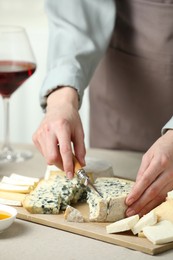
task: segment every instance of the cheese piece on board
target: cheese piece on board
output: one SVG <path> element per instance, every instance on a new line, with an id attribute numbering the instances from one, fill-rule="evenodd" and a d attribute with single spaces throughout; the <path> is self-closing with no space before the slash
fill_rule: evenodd
<path id="1" fill-rule="evenodd" d="M 155 208 L 153 209 L 158 218 L 158 221 L 164 220 L 168 220 L 172 222 L 173 224 L 173 201 L 172 199 L 168 199 L 168 200 L 164 202 Z"/>
<path id="2" fill-rule="evenodd" d="M 133 233 L 133 234 L 137 235 L 136 234 L 142 231 L 145 226 L 150 226 L 155 224 L 156 222 L 157 224 L 157 216 L 154 211 L 151 211 L 145 215 L 141 218 L 140 219 L 132 229 L 131 229 Z"/>
<path id="3" fill-rule="evenodd" d="M 18 180 L 5 176 L 1 179 L 1 183 L 3 183 L 12 185 L 27 186 L 35 186 L 35 182 L 31 181 Z"/>
<path id="4" fill-rule="evenodd" d="M 154 244 L 158 245 L 166 243 L 171 242 L 173 241 L 173 223 L 169 221 L 165 220 L 162 221 L 152 226 L 148 226 L 143 228 L 144 235 L 146 236 L 148 240 L 149 240 Z"/>
<path id="5" fill-rule="evenodd" d="M 16 191 L 16 193 L 4 191 L 0 191 L 0 197 L 1 199 L 14 200 L 22 202 L 26 196 L 26 194 L 18 193 Z"/>
<path id="6" fill-rule="evenodd" d="M 74 178 L 70 180 L 66 178 L 58 176 L 54 176 L 54 179 L 53 177 L 48 180 L 44 180 L 40 181 L 36 188 L 27 196 L 23 202 L 23 206 L 31 213 L 48 214 L 58 214 L 60 210 L 65 210 L 67 206 L 67 205 L 75 203 L 85 195 L 86 197 L 86 190 L 87 188 L 83 185 L 81 185 L 78 179 Z"/>
<path id="7" fill-rule="evenodd" d="M 26 197 L 23 202 L 23 207 L 28 211 L 31 213 L 36 214 L 57 214 L 59 213 L 61 200 L 60 195 L 57 190 L 54 186 L 52 182 L 53 181 L 46 181 L 48 182 L 41 181 L 38 185 L 34 191 L 33 191 L 27 196 Z"/>
<path id="8" fill-rule="evenodd" d="M 22 201 L 25 199 L 26 195 L 27 194 L 17 193 L 4 191 L 0 191 L 0 203 L 3 204 L 11 206 L 22 206 Z"/>
<path id="9" fill-rule="evenodd" d="M 12 206 L 22 206 L 22 202 L 19 201 L 6 199 L 0 198 L 0 204 Z"/>
<path id="10" fill-rule="evenodd" d="M 26 186 L 14 185 L 4 183 L 0 183 L 0 191 L 7 191 L 11 192 L 24 193 L 30 193 L 31 189 L 31 188 L 30 186 Z"/>
<path id="11" fill-rule="evenodd" d="M 66 208 L 64 215 L 64 217 L 68 222 L 72 222 L 83 223 L 85 221 L 83 216 L 80 211 L 73 207 L 69 205 Z"/>
<path id="12" fill-rule="evenodd" d="M 122 219 L 111 224 L 107 226 L 106 225 L 106 229 L 107 233 L 116 233 L 120 232 L 127 231 L 133 228 L 136 223 L 137 223 L 139 219 L 139 215 L 138 214 L 133 216 L 127 217 L 129 218 Z"/>
<path id="13" fill-rule="evenodd" d="M 105 222 L 111 222 L 119 220 L 124 218 L 127 207 L 125 204 L 125 200 L 127 196 L 131 190 L 134 183 L 135 182 L 123 179 L 113 177 L 111 178 L 99 177 L 101 178 L 97 178 L 94 184 L 100 193 L 101 193 L 102 197 L 99 196 L 96 192 L 91 189 L 91 190 L 92 191 L 88 192 L 88 197 L 87 201 L 89 205 L 89 219 L 90 221 Z"/>
<path id="14" fill-rule="evenodd" d="M 10 179 L 12 179 L 16 181 L 21 181 L 26 183 L 26 185 L 33 185 L 38 183 L 39 182 L 39 178 L 25 176 L 14 173 L 13 173 L 10 175 Z"/>

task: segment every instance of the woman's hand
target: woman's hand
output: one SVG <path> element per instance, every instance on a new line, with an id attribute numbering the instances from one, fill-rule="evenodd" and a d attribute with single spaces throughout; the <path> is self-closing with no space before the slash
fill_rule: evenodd
<path id="1" fill-rule="evenodd" d="M 126 212 L 127 216 L 136 214 L 140 214 L 141 216 L 145 214 L 165 200 L 166 196 L 167 196 L 167 192 L 173 189 L 173 130 L 169 130 L 154 143 L 151 147 L 144 155 L 137 176 L 136 181 L 131 193 L 129 195 L 126 200 L 126 205 L 127 203 L 128 208 Z"/>
<path id="2" fill-rule="evenodd" d="M 40 125 L 36 131 L 33 136 L 33 141 L 36 146 L 45 158 L 48 165 L 55 165 L 65 171 L 68 178 L 72 178 L 74 170 L 72 152 L 72 143 L 74 150 L 75 154 L 82 166 L 86 165 L 84 159 L 85 155 L 84 134 L 82 125 L 78 111 L 78 95 L 76 90 L 72 88 L 68 87 L 62 87 L 50 94 L 47 100 L 47 104 L 46 113 Z"/>

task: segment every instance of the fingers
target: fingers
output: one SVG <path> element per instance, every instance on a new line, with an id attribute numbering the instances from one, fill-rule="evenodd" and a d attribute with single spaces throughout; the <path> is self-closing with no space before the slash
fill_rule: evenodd
<path id="1" fill-rule="evenodd" d="M 41 153 L 45 158 L 48 165 L 56 165 L 58 168 L 63 169 L 62 159 L 61 158 L 59 150 L 57 146 L 58 141 L 55 135 L 50 129 L 50 127 L 46 124 L 42 124 L 34 134 L 33 137 L 33 141 L 36 146 Z"/>
<path id="2" fill-rule="evenodd" d="M 78 127 L 76 130 L 74 137 L 74 141 L 73 145 L 74 143 L 74 148 L 75 156 L 76 156 L 78 160 L 81 165 L 81 166 L 85 166 L 86 163 L 85 162 L 86 148 L 85 150 L 84 135 L 83 129 L 82 127 Z"/>
<path id="3" fill-rule="evenodd" d="M 127 198 L 126 200 L 126 204 L 129 206 L 132 204 L 142 196 L 142 195 L 149 187 L 158 177 L 164 171 L 166 164 L 166 160 L 165 160 L 160 156 L 159 155 L 152 158 L 149 157 L 151 156 L 145 157 L 143 158 L 140 169 L 139 170 L 135 185 L 134 186 L 131 192 Z M 150 159 L 152 161 L 149 163 Z"/>
<path id="4" fill-rule="evenodd" d="M 126 212 L 127 216 L 132 216 L 130 215 L 138 214 L 142 216 L 158 205 L 164 201 L 167 195 L 167 192 L 173 189 L 173 168 L 172 170 L 165 172 L 159 175 L 159 176 L 146 190 L 139 199 L 132 204 L 127 210 Z"/>
<path id="5" fill-rule="evenodd" d="M 69 125 L 67 121 L 66 120 L 62 120 L 64 121 L 56 128 L 56 136 L 58 136 L 59 144 L 59 149 L 62 160 L 64 170 L 66 174 L 69 179 L 73 178 L 74 171 L 73 170 L 73 159 L 72 155 L 71 138 L 71 130 Z"/>
<path id="6" fill-rule="evenodd" d="M 44 120 L 38 129 L 33 136 L 33 141 L 46 160 L 47 164 L 51 165 L 55 165 L 64 171 L 69 179 L 73 178 L 74 172 L 73 160 L 72 149 L 72 143 L 73 145 L 75 154 L 79 161 L 82 166 L 86 165 L 84 159 L 86 153 L 84 141 L 84 135 L 82 125 L 79 119 L 73 128 L 69 121 L 65 119 L 60 120 L 48 121 Z"/>

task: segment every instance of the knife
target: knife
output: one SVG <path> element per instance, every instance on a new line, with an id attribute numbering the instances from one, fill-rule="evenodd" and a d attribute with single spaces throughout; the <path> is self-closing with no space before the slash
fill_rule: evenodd
<path id="1" fill-rule="evenodd" d="M 94 189 L 97 194 L 101 197 L 102 197 L 101 193 L 97 190 L 97 188 L 93 185 L 84 169 L 81 166 L 79 162 L 75 156 L 73 155 L 74 168 L 74 172 L 78 178 L 82 181 L 85 186 L 89 186 L 93 189 Z"/>

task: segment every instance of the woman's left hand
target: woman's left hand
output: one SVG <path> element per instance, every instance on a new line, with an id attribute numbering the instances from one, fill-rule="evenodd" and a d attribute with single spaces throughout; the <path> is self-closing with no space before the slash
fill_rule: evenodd
<path id="1" fill-rule="evenodd" d="M 126 213 L 127 217 L 135 214 L 139 214 L 141 216 L 147 213 L 155 207 L 160 204 L 165 200 L 168 191 L 173 190 L 173 130 L 168 130 L 165 134 L 158 139 L 144 155 L 142 159 L 141 165 L 138 172 L 135 184 L 131 192 L 126 199 L 126 203 L 128 207 Z"/>

